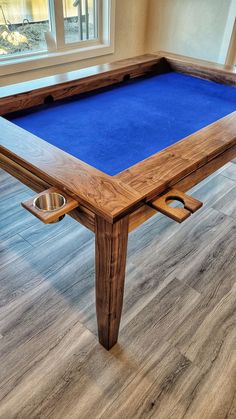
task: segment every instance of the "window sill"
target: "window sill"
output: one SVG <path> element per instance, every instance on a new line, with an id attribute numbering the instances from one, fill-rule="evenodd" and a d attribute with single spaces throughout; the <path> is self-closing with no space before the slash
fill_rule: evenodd
<path id="1" fill-rule="evenodd" d="M 114 53 L 114 47 L 113 43 L 109 44 L 100 44 L 96 45 L 88 46 L 81 48 L 71 49 L 58 52 L 47 52 L 39 54 L 31 55 L 20 58 L 13 57 L 4 61 L 0 62 L 0 76 L 4 76 L 14 74 L 31 70 L 40 69 L 47 67 L 84 60 Z"/>

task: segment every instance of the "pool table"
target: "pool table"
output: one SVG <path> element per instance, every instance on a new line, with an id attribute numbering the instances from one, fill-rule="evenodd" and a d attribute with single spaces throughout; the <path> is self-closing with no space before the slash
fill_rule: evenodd
<path id="1" fill-rule="evenodd" d="M 99 342 L 108 350 L 117 342 L 123 301 L 128 234 L 159 211 L 177 222 L 182 222 L 201 207 L 202 203 L 185 193 L 190 189 L 236 156 L 236 74 L 234 68 L 164 52 L 158 52 L 116 62 L 0 88 L 0 167 L 31 188 L 37 195 L 21 205 L 45 223 L 56 222 L 66 213 L 95 233 L 96 297 L 96 306 Z M 52 210 L 36 207 L 35 202 L 49 194 L 65 197 L 63 204 Z M 170 205 L 173 200 L 181 201 L 182 207 Z"/>

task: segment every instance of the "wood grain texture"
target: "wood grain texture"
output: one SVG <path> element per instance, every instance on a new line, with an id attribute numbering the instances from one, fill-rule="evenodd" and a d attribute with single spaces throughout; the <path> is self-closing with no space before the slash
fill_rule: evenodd
<path id="1" fill-rule="evenodd" d="M 130 65 L 134 65 L 138 66 L 151 61 L 156 58 L 156 54 L 146 54 L 139 56 L 116 61 L 111 63 L 107 63 L 86 68 L 72 71 L 55 75 L 32 80 L 1 87 L 0 92 L 2 98 L 10 96 L 17 94 L 29 92 L 33 90 L 39 89 L 75 81 L 81 79 L 92 76 L 109 71 L 114 70 L 118 70 L 121 68 L 126 68 Z"/>
<path id="2" fill-rule="evenodd" d="M 222 175 L 229 178 L 233 180 L 236 180 L 236 166 L 233 164 L 228 165 L 222 172 Z"/>
<path id="3" fill-rule="evenodd" d="M 161 193 L 166 189 L 176 184 L 188 175 L 199 169 L 204 171 L 204 166 L 217 156 L 222 154 L 232 147 L 236 146 L 236 111 L 229 115 L 189 136 L 175 144 L 156 154 L 148 158 L 115 176 L 115 178 L 135 189 L 147 199 L 149 199 Z"/>
<path id="4" fill-rule="evenodd" d="M 13 176 L 21 182 L 36 192 L 41 192 L 45 190 L 51 186 L 50 184 L 44 181 L 39 177 L 33 174 L 28 170 L 24 168 L 12 160 L 0 153 L 0 167 Z M 76 210 L 71 211 L 69 215 L 87 228 L 94 232 L 95 228 L 95 214 L 81 205 Z M 19 185 L 14 183 L 14 186 Z M 9 177 L 8 179 L 8 185 L 9 183 Z"/>
<path id="5" fill-rule="evenodd" d="M 159 51 L 161 52 L 157 52 L 158 55 L 165 58 L 169 64 L 172 70 L 193 76 L 203 78 L 217 82 L 226 84 L 236 86 L 236 71 L 234 66 L 226 65 L 188 57 L 181 55 L 176 54 L 163 51 Z"/>
<path id="6" fill-rule="evenodd" d="M 206 164 L 217 156 L 223 154 L 228 149 L 236 144 L 235 128 L 236 124 L 236 112 L 203 129 L 161 152 L 156 154 L 114 177 L 110 177 L 79 160 L 74 158 L 8 122 L 1 120 L 0 151 L 5 157 L 12 161 L 12 166 L 18 163 L 18 171 L 22 171 L 22 178 L 27 182 L 27 171 L 32 174 L 28 182 L 37 182 L 37 178 L 53 187 L 58 187 L 79 201 L 83 207 L 95 214 L 102 216 L 109 222 L 114 222 L 139 208 L 144 201 L 152 199 L 201 167 L 203 171 Z M 87 78 L 85 69 L 78 75 L 78 81 L 84 89 L 88 89 L 88 79 L 97 83 L 96 88 L 103 85 L 108 73 L 114 76 L 116 72 L 120 75 L 132 69 L 132 77 L 140 76 L 148 71 L 159 73 L 170 70 L 170 66 L 162 56 L 147 55 L 109 65 L 88 69 Z M 235 76 L 230 69 L 221 68 L 205 63 L 209 74 L 215 74 L 216 70 L 222 75 L 222 82 L 226 82 L 224 78 L 225 73 Z M 39 94 L 37 90 L 28 92 L 29 98 Z M 62 84 L 68 79 L 75 81 L 72 75 L 65 75 Z M 45 84 L 41 86 L 43 90 L 49 82 L 48 88 L 53 88 L 50 81 L 45 80 Z M 189 64 L 202 68 L 202 62 L 193 62 Z M 60 81 L 55 81 L 55 90 L 62 87 Z M 21 86 L 18 91 L 20 95 L 26 87 Z M 7 100 L 15 100 L 11 92 Z M 186 65 L 186 58 L 177 58 Z M 117 80 L 111 78 L 110 82 L 114 84 Z M 90 89 L 95 90 L 94 83 Z"/>
<path id="7" fill-rule="evenodd" d="M 22 168 L 22 178 L 27 184 L 27 173 L 31 173 L 29 182 L 33 184 L 35 190 L 39 181 L 45 185 L 56 186 L 79 199 L 84 206 L 96 213 L 100 213 L 111 221 L 134 209 L 135 205 L 140 204 L 142 199 L 149 199 L 175 184 L 193 172 L 199 173 L 210 160 L 224 153 L 235 144 L 236 140 L 235 134 L 236 118 L 236 112 L 205 128 L 163 151 L 149 158 L 112 178 L 78 160 L 21 129 L 6 121 L 2 125 L 2 148 L 2 167 L 7 167 L 6 158 L 9 162 L 11 173 L 19 177 Z M 22 143 L 22 133 L 24 133 L 24 143 Z"/>
<path id="8" fill-rule="evenodd" d="M 80 201 L 82 205 L 96 213 L 101 215 L 110 222 L 114 221 L 137 204 L 140 200 L 139 194 L 128 186 L 124 185 L 119 181 L 92 167 L 57 148 L 17 126 L 1 118 L 0 123 L 1 128 L 0 135 L 0 153 L 20 166 L 32 173 L 38 178 L 54 187 L 57 187 Z"/>
<path id="9" fill-rule="evenodd" d="M 37 247 L 46 242 L 46 241 L 51 239 L 52 235 L 56 239 L 57 236 L 61 236 L 61 234 L 66 234 L 70 235 L 70 234 L 73 229 L 74 221 L 70 217 L 66 217 L 59 223 L 55 223 L 46 225 L 40 222 L 32 226 L 27 229 L 20 232 L 19 235 L 33 247 Z"/>
<path id="10" fill-rule="evenodd" d="M 123 60 L 112 63 L 92 67 L 55 76 L 49 77 L 5 87 L 0 88 L 0 115 L 40 105 L 44 103 L 48 96 L 54 100 L 58 100 L 73 96 L 78 94 L 85 93 L 111 85 L 122 82 L 125 76 L 132 78 L 138 77 L 152 73 L 163 73 L 169 69 L 167 62 L 163 59 L 155 55 L 149 54 L 141 56 Z"/>
<path id="11" fill-rule="evenodd" d="M 0 268 L 0 417 L 9 419 L 42 418 L 58 419 L 117 418 L 124 417 L 170 419 L 217 419 L 234 418 L 236 405 L 235 326 L 235 220 L 213 208 L 220 192 L 222 197 L 235 187 L 235 181 L 223 175 L 222 171 L 194 188 L 193 193 L 203 200 L 205 196 L 211 205 L 194 215 L 195 221 L 188 220 L 180 226 L 163 216 L 153 217 L 129 236 L 126 288 L 120 343 L 108 353 L 99 345 L 95 336 L 97 327 L 93 301 L 94 295 L 94 244 L 93 235 L 70 218 L 66 218 L 71 226 L 64 231 L 64 221 L 56 226 L 43 226 L 36 218 L 35 236 L 33 240 L 33 226 L 28 232 L 23 223 L 20 233 L 27 241 L 32 237 L 32 244 L 39 247 L 22 247 L 22 252 L 18 252 L 20 239 L 14 241 L 14 231 L 11 227 L 12 216 L 19 211 L 12 205 L 7 218 L 4 203 L 12 199 L 17 207 L 18 195 L 31 193 L 23 186 L 0 171 L 0 186 L 9 184 L 10 188 L 1 188 L 0 218 L 5 218 L 5 231 L 9 230 L 9 241 L 1 240 Z M 19 206 L 22 217 L 27 220 L 28 214 Z M 51 239 L 49 232 L 44 234 L 43 229 L 51 230 Z"/>
<path id="12" fill-rule="evenodd" d="M 197 76 L 235 85 L 235 68 L 230 66 L 218 64 L 175 54 L 160 51 L 155 54 L 147 54 L 140 56 L 122 60 L 107 64 L 104 64 L 83 69 L 16 84 L 0 88 L 0 115 L 20 109 L 25 109 L 43 103 L 46 96 L 51 94 L 56 99 L 62 98 L 112 84 L 122 81 L 124 76 L 128 74 L 132 77 L 138 77 L 153 72 L 163 72 L 172 69 Z"/>
<path id="13" fill-rule="evenodd" d="M 86 225 L 96 233 L 96 301 L 99 337 L 100 341 L 105 348 L 109 349 L 117 342 L 123 298 L 128 228 L 128 223 L 133 228 L 153 213 L 147 213 L 145 203 L 166 191 L 170 186 L 179 185 L 181 190 L 185 190 L 194 185 L 226 162 L 229 157 L 235 157 L 236 137 L 236 111 L 211 125 L 203 129 L 161 152 L 156 154 L 114 177 L 109 176 L 56 148 L 4 119 L 0 120 L 1 127 L 0 138 L 0 165 L 12 174 L 34 189 L 40 189 L 46 184 L 52 187 L 56 187 L 81 203 L 82 214 L 77 210 L 73 210 L 72 216 Z M 141 60 L 135 65 L 133 77 L 149 71 L 165 71 L 167 66 L 155 68 L 156 62 L 144 61 L 143 66 Z M 173 278 L 166 278 L 166 288 L 170 287 L 170 293 L 176 296 L 179 281 L 172 281 Z M 106 80 L 106 75 L 101 73 L 96 88 L 101 87 Z M 225 176 L 224 185 L 228 185 L 233 188 L 233 180 Z M 23 224 L 17 219 L 17 229 L 15 234 L 20 234 Z M 174 270 L 175 257 L 170 262 L 170 276 Z M 79 79 L 85 89 L 89 90 L 86 79 Z M 114 83 L 118 81 L 113 72 L 114 80 L 109 79 L 109 83 Z M 208 72 L 213 74 L 212 68 L 208 68 Z M 88 311 L 85 312 L 85 318 L 89 317 Z M 3 287 L 7 285 L 4 276 Z M 218 192 L 222 194 L 222 189 L 218 187 Z M 136 213 L 132 221 L 131 213 Z M 57 266 L 57 276 L 61 275 Z M 25 102 L 25 107 L 29 106 L 29 102 Z M 92 82 L 91 89 L 96 89 Z M 76 93 L 73 89 L 68 94 Z M 196 299 L 200 293 L 196 291 Z M 164 64 L 162 59 L 158 64 Z M 120 77 L 120 67 L 118 71 Z"/>
<path id="14" fill-rule="evenodd" d="M 221 168 L 227 163 L 235 156 L 236 152 L 236 146 L 234 146 L 221 155 L 216 157 L 205 165 L 181 180 L 174 185 L 176 188 L 185 192 L 187 191 L 214 173 Z M 131 232 L 153 216 L 157 214 L 157 211 L 146 204 L 141 207 L 132 213 L 129 217 L 129 232 Z M 232 171 L 234 177 L 234 172 L 231 168 L 230 170 L 226 169 L 226 177 L 230 175 Z M 229 192 L 230 197 L 232 197 L 230 190 Z M 204 201 L 206 203 L 206 196 Z M 219 197 L 220 201 L 222 199 Z"/>
<path id="15" fill-rule="evenodd" d="M 29 252 L 32 248 L 32 247 L 29 242 L 28 242 L 21 237 L 19 233 L 5 240 L 1 240 L 0 244 L 1 264 L 1 269 L 6 265 L 10 263 L 14 263 L 14 260 L 18 258 L 21 254 L 22 256 L 25 254 Z"/>
<path id="16" fill-rule="evenodd" d="M 47 182 L 41 179 L 41 178 L 34 174 L 29 170 L 20 165 L 10 158 L 1 153 L 0 154 L 0 167 L 8 173 L 33 190 L 33 191 L 40 192 L 50 187 L 51 185 Z"/>
<path id="17" fill-rule="evenodd" d="M 96 221 L 95 237 L 96 242 L 96 305 L 99 342 L 108 350 L 114 346 L 117 341 L 118 337 L 120 321 L 123 303 L 124 285 L 125 278 L 126 260 L 128 237 L 128 217 L 124 218 L 113 225 L 108 223 L 103 219 L 97 216 Z"/>
<path id="18" fill-rule="evenodd" d="M 234 218 L 236 218 L 236 188 L 234 188 L 228 192 L 223 198 L 219 198 L 219 200 L 215 202 L 214 208 L 223 213 Z"/>
<path id="19" fill-rule="evenodd" d="M 176 189 L 171 188 L 170 190 L 160 197 L 149 203 L 151 207 L 157 210 L 175 221 L 180 223 L 184 221 L 190 216 L 202 207 L 203 203 L 192 197 L 187 195 L 181 191 Z M 173 207 L 168 204 L 169 201 L 176 201 L 174 200 L 181 202 L 183 205 L 183 207 Z"/>
<path id="20" fill-rule="evenodd" d="M 5 240 L 9 239 L 13 235 L 19 234 L 23 230 L 36 225 L 39 221 L 34 217 L 30 214 L 22 209 L 24 211 L 20 211 L 20 204 L 21 194 L 19 193 L 17 194 L 17 198 L 20 201 L 14 204 L 13 205 L 14 210 L 12 213 L 12 206 L 7 199 L 4 206 L 3 204 L 1 208 L 4 208 L 4 214 L 0 221 L 1 240 Z M 8 223 L 11 218 L 11 223 L 9 227 Z M 25 197 L 24 193 L 22 197 Z M 2 200 L 2 194 L 1 197 Z"/>
<path id="21" fill-rule="evenodd" d="M 55 221 L 60 217 L 70 212 L 79 206 L 79 202 L 75 200 L 68 195 L 63 192 L 63 193 L 59 190 L 56 188 L 50 188 L 25 201 L 21 202 L 21 205 L 33 215 L 39 219 L 41 221 L 46 224 L 47 224 L 51 223 Z M 57 194 L 62 195 L 65 199 L 66 200 L 65 205 L 61 208 L 57 210 L 52 212 L 48 211 L 42 211 L 40 210 L 34 205 L 35 199 L 40 197 L 41 196 L 45 195 L 46 194 Z"/>

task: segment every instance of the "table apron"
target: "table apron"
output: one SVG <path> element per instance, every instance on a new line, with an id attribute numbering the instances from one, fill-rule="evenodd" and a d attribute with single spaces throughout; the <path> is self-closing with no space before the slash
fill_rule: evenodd
<path id="1" fill-rule="evenodd" d="M 235 145 L 213 159 L 206 164 L 191 173 L 176 183 L 172 185 L 182 191 L 185 192 L 192 188 L 214 172 L 236 157 L 236 145 Z M 38 193 L 43 191 L 53 186 L 47 182 L 4 155 L 0 153 L 0 167 L 14 177 L 34 191 Z M 158 212 L 143 202 L 140 203 L 140 207 L 132 211 L 129 215 L 129 232 L 132 231 Z M 79 208 L 74 210 L 69 213 L 70 216 L 95 233 L 95 213 L 85 207 L 80 205 Z"/>

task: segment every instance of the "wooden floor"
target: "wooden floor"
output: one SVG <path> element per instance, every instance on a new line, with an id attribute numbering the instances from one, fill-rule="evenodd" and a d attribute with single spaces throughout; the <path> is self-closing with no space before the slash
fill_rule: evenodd
<path id="1" fill-rule="evenodd" d="M 90 232 L 68 217 L 57 225 L 45 226 L 20 207 L 19 203 L 32 195 L 31 191 L 3 172 L 0 172 L 0 409 L 0 419 L 27 418 L 86 419 L 140 418 L 236 419 L 236 165 L 235 161 L 194 189 L 194 196 L 205 203 L 205 207 L 180 226 L 163 216 L 156 216 L 130 235 L 124 308 L 119 343 L 108 353 L 97 343 L 94 298 L 94 237 Z"/>

